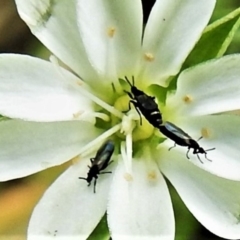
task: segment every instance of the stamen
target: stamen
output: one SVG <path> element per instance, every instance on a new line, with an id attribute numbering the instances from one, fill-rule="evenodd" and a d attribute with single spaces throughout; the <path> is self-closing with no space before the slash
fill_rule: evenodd
<path id="1" fill-rule="evenodd" d="M 99 118 L 102 119 L 102 120 L 107 122 L 110 121 L 110 117 L 106 114 L 98 112 L 94 112 L 94 116 Z"/>
<path id="2" fill-rule="evenodd" d="M 103 101 L 94 95 L 82 88 L 78 88 L 79 92 L 80 92 L 87 97 L 97 104 L 105 109 L 109 112 L 116 116 L 116 117 L 121 118 L 123 117 L 123 113 L 122 113 L 116 109 L 112 106 Z"/>
<path id="3" fill-rule="evenodd" d="M 127 167 L 127 159 L 126 150 L 126 146 L 125 142 L 121 142 L 120 149 L 121 154 L 123 162 L 124 162 L 126 169 Z"/>
<path id="4" fill-rule="evenodd" d="M 97 149 L 97 148 L 101 143 L 120 129 L 121 125 L 122 124 L 118 124 L 116 125 L 96 138 L 92 141 L 90 142 L 80 149 L 79 154 L 81 157 L 85 157 L 86 156 L 95 149 Z"/>
<path id="5" fill-rule="evenodd" d="M 83 113 L 83 111 L 79 111 L 75 113 L 73 113 L 73 117 L 74 119 L 78 119 Z"/>
<path id="6" fill-rule="evenodd" d="M 129 160 L 126 149 L 126 144 L 125 142 L 121 142 L 121 146 L 120 151 L 121 149 L 121 154 L 126 170 L 126 172 L 130 174 L 131 176 L 132 172 L 132 160 L 131 156 Z"/>
<path id="7" fill-rule="evenodd" d="M 149 52 L 148 52 L 144 54 L 144 59 L 149 62 L 152 62 L 155 58 L 153 54 Z"/>
<path id="8" fill-rule="evenodd" d="M 123 113 L 122 113 L 116 109 L 112 106 L 108 104 L 89 92 L 85 89 L 81 86 L 83 86 L 83 82 L 80 82 L 81 80 L 72 74 L 71 77 L 74 78 L 69 81 L 67 81 L 68 77 L 65 77 L 64 69 L 63 69 L 59 66 L 58 61 L 56 57 L 52 55 L 50 58 L 50 60 L 55 68 L 56 71 L 59 75 L 61 80 L 71 86 L 78 90 L 80 93 L 108 111 L 114 115 L 119 118 L 121 118 L 123 117 Z M 76 81 L 71 81 L 74 80 Z M 76 87 L 77 85 L 77 89 Z"/>
<path id="9" fill-rule="evenodd" d="M 132 151 L 133 153 L 132 146 L 132 132 L 130 132 L 130 133 L 126 135 L 126 153 L 129 165 L 129 169 L 131 173 L 132 171 Z"/>
<path id="10" fill-rule="evenodd" d="M 126 135 L 130 133 L 132 133 L 133 130 L 136 125 L 135 121 L 132 120 L 138 120 L 139 118 L 140 117 L 135 115 L 137 114 L 135 112 L 132 114 L 124 115 L 122 119 L 122 126 L 120 132 L 125 134 Z"/>
<path id="11" fill-rule="evenodd" d="M 192 102 L 193 100 L 192 96 L 188 95 L 187 95 L 183 97 L 183 101 L 188 104 Z"/>
<path id="12" fill-rule="evenodd" d="M 76 120 L 80 120 L 87 121 L 93 124 L 95 124 L 95 119 L 96 117 L 102 119 L 104 121 L 108 122 L 110 119 L 108 115 L 103 113 L 97 112 L 79 112 L 81 111 L 78 112 L 74 114 L 73 115 L 73 119 Z"/>
<path id="13" fill-rule="evenodd" d="M 114 36 L 116 32 L 116 28 L 114 27 L 109 27 L 107 30 L 107 34 L 110 38 L 114 38 L 112 37 Z"/>

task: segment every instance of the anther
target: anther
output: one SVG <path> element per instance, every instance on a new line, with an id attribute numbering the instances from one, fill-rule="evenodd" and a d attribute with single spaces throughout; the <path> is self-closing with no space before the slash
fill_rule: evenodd
<path id="1" fill-rule="evenodd" d="M 134 180 L 133 179 L 132 175 L 128 173 L 124 173 L 123 177 L 124 177 L 126 181 L 130 182 Z"/>
<path id="2" fill-rule="evenodd" d="M 116 28 L 114 27 L 109 27 L 107 30 L 107 35 L 111 38 L 113 38 L 116 32 Z"/>
<path id="3" fill-rule="evenodd" d="M 213 134 L 211 134 L 211 130 L 208 128 L 202 128 L 201 131 L 201 136 L 204 138 L 211 138 L 209 137 Z"/>
<path id="4" fill-rule="evenodd" d="M 152 181 L 157 179 L 157 175 L 155 171 L 150 171 L 149 173 L 148 171 L 147 178 L 148 180 Z"/>
<path id="5" fill-rule="evenodd" d="M 193 100 L 192 96 L 188 95 L 186 95 L 183 97 L 183 101 L 188 104 L 192 102 Z"/>
<path id="6" fill-rule="evenodd" d="M 144 59 L 149 62 L 152 62 L 154 59 L 154 55 L 151 53 L 145 53 L 144 55 Z"/>
<path id="7" fill-rule="evenodd" d="M 75 113 L 73 113 L 73 118 L 76 119 L 77 119 L 82 115 L 83 111 L 79 111 Z"/>

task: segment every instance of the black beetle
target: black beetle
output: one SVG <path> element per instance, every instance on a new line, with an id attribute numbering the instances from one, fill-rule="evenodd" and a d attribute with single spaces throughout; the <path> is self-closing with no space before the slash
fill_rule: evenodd
<path id="1" fill-rule="evenodd" d="M 96 185 L 98 177 L 99 174 L 112 173 L 111 171 L 105 172 L 100 172 L 103 170 L 114 161 L 110 161 L 112 155 L 114 151 L 114 145 L 113 141 L 109 140 L 107 140 L 100 148 L 97 152 L 95 157 L 94 158 L 90 158 L 91 164 L 92 165 L 87 167 L 89 167 L 89 170 L 87 178 L 79 177 L 79 179 L 81 179 L 85 180 L 89 183 L 88 186 L 90 186 L 92 179 L 95 178 L 94 181 L 94 194 L 96 191 Z"/>
<path id="2" fill-rule="evenodd" d="M 125 91 L 131 99 L 129 103 L 129 111 L 131 102 L 134 106 L 140 117 L 140 123 L 142 126 L 142 122 L 141 113 L 149 122 L 149 123 L 153 125 L 154 127 L 159 128 L 159 125 L 162 124 L 162 116 L 159 110 L 158 106 L 154 100 L 156 98 L 152 96 L 149 96 L 145 93 L 137 88 L 134 84 L 134 76 L 132 76 L 132 85 L 130 82 L 126 76 L 125 75 L 125 79 L 127 82 L 131 87 L 131 92 Z"/>
<path id="3" fill-rule="evenodd" d="M 170 150 L 175 147 L 176 147 L 176 143 L 177 144 L 181 146 L 185 146 L 188 147 L 188 150 L 186 154 L 186 156 L 189 160 L 189 158 L 188 154 L 191 148 L 193 149 L 193 154 L 196 154 L 200 162 L 203 163 L 198 154 L 205 154 L 205 158 L 210 161 L 213 161 L 207 158 L 207 151 L 210 151 L 216 149 L 214 148 L 213 148 L 205 150 L 201 147 L 199 145 L 196 141 L 185 132 L 181 129 L 172 123 L 168 122 L 166 122 L 160 126 L 159 127 L 160 132 L 175 142 L 174 146 L 168 149 Z M 202 137 L 201 137 L 197 140 L 199 141 Z"/>

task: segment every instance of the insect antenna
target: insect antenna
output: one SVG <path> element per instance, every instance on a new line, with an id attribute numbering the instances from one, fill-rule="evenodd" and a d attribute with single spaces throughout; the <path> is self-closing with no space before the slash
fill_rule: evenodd
<path id="1" fill-rule="evenodd" d="M 217 148 L 213 148 L 205 150 L 206 151 L 211 151 L 216 149 Z"/>
<path id="2" fill-rule="evenodd" d="M 135 80 L 133 75 L 132 78 L 132 86 L 135 86 Z"/>
<path id="3" fill-rule="evenodd" d="M 114 83 L 112 82 L 111 84 L 113 92 L 116 93 L 116 89 Z"/>
<path id="4" fill-rule="evenodd" d="M 127 77 L 127 76 L 124 77 L 125 79 L 132 88 L 134 85 L 134 76 L 133 79 L 133 84 L 131 83 Z"/>

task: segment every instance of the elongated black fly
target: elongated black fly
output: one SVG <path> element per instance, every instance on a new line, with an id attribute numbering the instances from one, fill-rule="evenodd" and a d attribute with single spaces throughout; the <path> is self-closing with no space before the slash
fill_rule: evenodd
<path id="1" fill-rule="evenodd" d="M 134 76 L 132 76 L 132 84 L 129 80 L 125 75 L 125 79 L 127 82 L 131 87 L 131 92 L 125 91 L 131 99 L 129 102 L 129 111 L 131 108 L 130 104 L 132 103 L 134 106 L 140 117 L 140 123 L 142 126 L 142 121 L 141 114 L 147 119 L 149 123 L 153 125 L 154 127 L 159 128 L 159 125 L 162 124 L 162 116 L 158 107 L 158 106 L 155 101 L 154 102 L 155 97 L 147 95 L 147 94 L 137 88 L 134 84 Z"/>
<path id="2" fill-rule="evenodd" d="M 92 179 L 94 178 L 94 194 L 96 191 L 96 185 L 99 173 L 100 174 L 112 173 L 110 172 L 112 171 L 104 172 L 100 172 L 105 169 L 106 169 L 108 165 L 109 165 L 114 161 L 110 161 L 112 155 L 114 151 L 114 145 L 113 141 L 109 140 L 103 144 L 97 152 L 95 157 L 94 158 L 90 158 L 91 164 L 92 165 L 87 167 L 89 167 L 89 170 L 87 178 L 79 177 L 79 179 L 81 179 L 85 180 L 89 183 L 88 186 L 92 185 L 91 184 Z"/>
<path id="3" fill-rule="evenodd" d="M 185 132 L 181 129 L 172 123 L 168 122 L 166 122 L 160 126 L 159 129 L 161 132 L 163 134 L 175 142 L 173 147 L 169 148 L 169 150 L 177 146 L 175 145 L 177 144 L 181 146 L 185 146 L 188 147 L 188 150 L 186 154 L 186 156 L 189 160 L 189 158 L 188 154 L 191 148 L 193 149 L 193 154 L 196 154 L 200 162 L 203 163 L 198 154 L 205 154 L 205 158 L 210 161 L 213 161 L 207 158 L 207 151 L 210 151 L 216 149 L 214 148 L 213 148 L 205 150 L 201 147 L 199 145 L 196 141 Z M 201 137 L 197 140 L 199 140 L 203 137 Z"/>

